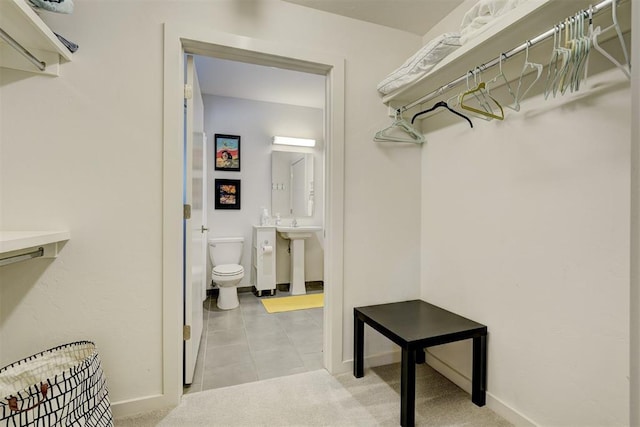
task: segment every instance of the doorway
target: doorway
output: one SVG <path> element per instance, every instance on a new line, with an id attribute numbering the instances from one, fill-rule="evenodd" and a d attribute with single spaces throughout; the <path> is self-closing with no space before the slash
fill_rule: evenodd
<path id="1" fill-rule="evenodd" d="M 326 75 L 326 105 L 324 124 L 326 142 L 325 161 L 325 175 L 326 203 L 324 211 L 325 247 L 324 281 L 332 286 L 325 288 L 325 308 L 323 318 L 323 330 L 324 367 L 331 373 L 348 371 L 349 364 L 343 361 L 343 251 L 344 199 L 344 59 L 321 53 L 310 52 L 306 49 L 209 30 L 178 26 L 165 25 L 164 61 L 163 186 L 163 380 L 162 405 L 176 405 L 182 394 L 182 277 L 181 249 L 182 236 L 182 151 L 181 147 L 184 68 L 184 53 L 208 56 L 317 74 Z"/>
<path id="2" fill-rule="evenodd" d="M 316 74 L 198 55 L 193 57 L 199 90 L 192 97 L 204 99 L 199 119 L 208 138 L 205 151 L 210 153 L 209 166 L 199 174 L 208 184 L 220 179 L 236 179 L 242 186 L 241 210 L 219 209 L 214 199 L 203 209 L 208 231 L 204 238 L 243 238 L 240 262 L 245 274 L 236 288 L 241 305 L 231 310 L 222 310 L 217 307 L 217 289 L 211 286 L 211 265 L 205 261 L 205 273 L 210 293 L 204 304 L 203 328 L 193 328 L 189 342 L 197 349 L 200 343 L 195 372 L 184 391 L 190 393 L 309 371 L 323 368 L 323 308 L 268 314 L 260 300 L 269 296 L 256 297 L 252 291 L 257 282 L 255 240 L 252 231 L 260 212 L 265 210 L 280 218 L 280 225 L 288 225 L 294 220 L 300 225 L 324 226 L 324 173 L 325 131 L 324 127 L 326 75 Z M 307 293 L 322 293 L 324 254 L 322 233 L 314 233 L 305 243 Z M 273 242 L 274 272 L 270 273 L 278 285 L 276 297 L 292 295 L 285 285 L 291 283 L 289 242 L 275 233 Z M 213 160 L 219 134 L 238 137 L 238 166 L 232 170 L 223 169 Z M 314 139 L 313 147 L 282 146 L 272 143 L 275 134 Z M 299 187 L 302 194 L 298 209 L 288 195 Z M 274 189 L 276 183 L 284 188 Z M 203 333 L 194 336 L 193 330 Z M 291 169 L 297 172 L 291 177 Z"/>

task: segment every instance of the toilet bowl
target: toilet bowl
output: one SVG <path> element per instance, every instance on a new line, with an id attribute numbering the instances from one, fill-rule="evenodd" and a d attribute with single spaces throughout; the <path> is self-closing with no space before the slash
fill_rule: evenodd
<path id="1" fill-rule="evenodd" d="M 239 306 L 239 302 L 237 294 L 237 287 L 244 275 L 244 270 L 242 266 L 237 264 L 224 264 L 213 268 L 212 273 L 212 281 L 219 287 L 219 293 L 217 301 L 218 308 L 227 310 L 235 308 Z"/>
<path id="2" fill-rule="evenodd" d="M 232 237 L 228 238 L 212 238 L 208 240 L 209 252 L 210 258 L 213 266 L 212 273 L 212 281 L 219 289 L 219 293 L 217 301 L 218 308 L 225 310 L 233 309 L 239 306 L 239 302 L 237 292 L 237 286 L 241 281 L 244 276 L 244 268 L 240 264 L 244 239 L 239 237 Z"/>

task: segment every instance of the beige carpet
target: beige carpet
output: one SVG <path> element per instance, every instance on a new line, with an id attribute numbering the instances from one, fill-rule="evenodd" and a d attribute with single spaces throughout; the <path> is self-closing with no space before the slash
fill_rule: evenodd
<path id="1" fill-rule="evenodd" d="M 365 377 L 358 379 L 348 372 L 334 377 L 324 370 L 310 372 L 185 395 L 180 405 L 172 410 L 158 411 L 140 416 L 115 420 L 115 427 L 179 426 L 399 426 L 400 414 L 400 364 L 394 364 L 365 370 Z M 417 365 L 418 379 L 416 383 L 416 426 L 484 426 L 499 427 L 512 425 L 485 407 L 480 408 L 471 403 L 469 395 L 426 365 Z"/>

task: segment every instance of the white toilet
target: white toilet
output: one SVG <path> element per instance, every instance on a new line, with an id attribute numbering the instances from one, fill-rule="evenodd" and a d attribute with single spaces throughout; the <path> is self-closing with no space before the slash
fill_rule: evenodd
<path id="1" fill-rule="evenodd" d="M 231 237 L 227 238 L 212 238 L 208 239 L 209 253 L 213 267 L 212 272 L 212 281 L 218 286 L 219 292 L 217 303 L 218 308 L 226 310 L 233 309 L 239 306 L 239 302 L 237 292 L 237 287 L 244 275 L 244 270 L 240 263 L 242 255 L 243 243 L 244 239 L 241 237 Z"/>

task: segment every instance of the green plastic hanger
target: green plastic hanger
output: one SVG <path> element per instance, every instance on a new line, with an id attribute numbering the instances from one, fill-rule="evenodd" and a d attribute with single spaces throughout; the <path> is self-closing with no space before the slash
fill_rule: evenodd
<path id="1" fill-rule="evenodd" d="M 390 126 L 378 132 L 374 136 L 374 141 L 379 142 L 404 142 L 420 144 L 424 143 L 425 141 L 424 135 L 419 132 L 403 118 L 399 108 L 395 113 L 395 120 Z M 403 132 L 399 135 L 393 131 L 398 130 L 398 129 Z"/>

